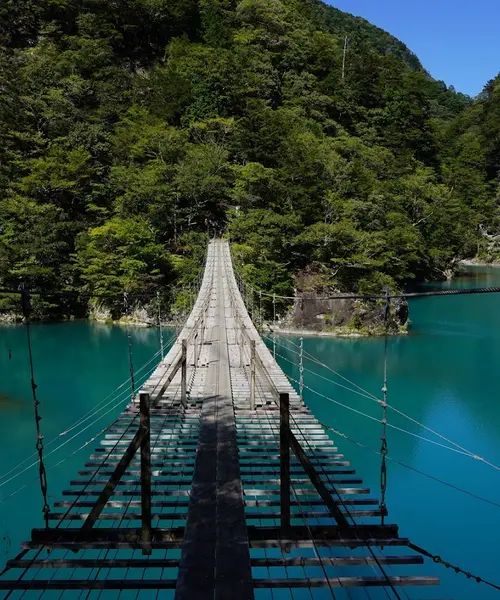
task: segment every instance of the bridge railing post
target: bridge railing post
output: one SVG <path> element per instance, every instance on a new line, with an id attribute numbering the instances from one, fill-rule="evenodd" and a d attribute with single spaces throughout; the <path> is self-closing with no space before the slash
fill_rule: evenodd
<path id="1" fill-rule="evenodd" d="M 250 408 L 252 411 L 255 410 L 256 385 L 256 340 L 251 340 L 251 375 L 250 398 Z"/>
<path id="2" fill-rule="evenodd" d="M 142 555 L 151 555 L 151 523 L 152 519 L 151 500 L 151 458 L 150 435 L 150 393 L 140 392 L 139 396 L 140 400 L 141 457 L 141 516 L 142 522 L 141 537 Z"/>
<path id="3" fill-rule="evenodd" d="M 286 534 L 290 527 L 290 428 L 289 393 L 280 393 L 279 398 L 280 420 L 280 506 L 281 526 L 282 534 Z"/>
<path id="4" fill-rule="evenodd" d="M 187 340 L 183 338 L 182 343 L 182 353 L 181 376 L 181 402 L 184 407 L 188 406 L 187 405 Z"/>

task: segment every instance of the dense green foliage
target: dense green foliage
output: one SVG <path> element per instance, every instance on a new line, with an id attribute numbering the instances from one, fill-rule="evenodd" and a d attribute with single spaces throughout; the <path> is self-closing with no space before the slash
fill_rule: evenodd
<path id="1" fill-rule="evenodd" d="M 193 249 L 199 254 L 207 233 L 229 233 L 246 276 L 262 288 L 287 293 L 295 286 L 378 292 L 386 284 L 402 287 L 409 279 L 441 276 L 457 259 L 475 254 L 480 236 L 478 225 L 496 222 L 495 182 L 500 164 L 500 107 L 498 83 L 492 83 L 476 104 L 431 78 L 404 44 L 374 26 L 313 0 L 6 0 L 0 9 L 0 279 L 3 286 L 16 286 L 22 279 L 37 290 L 78 289 L 99 293 L 154 291 L 179 276 L 194 277 Z M 348 39 L 345 69 L 342 60 L 346 35 Z"/>

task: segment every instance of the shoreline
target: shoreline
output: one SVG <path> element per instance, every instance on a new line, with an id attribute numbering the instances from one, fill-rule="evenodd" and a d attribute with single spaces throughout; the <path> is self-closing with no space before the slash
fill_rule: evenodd
<path id="1" fill-rule="evenodd" d="M 385 332 L 364 332 L 351 330 L 347 331 L 340 328 L 339 330 L 317 330 L 289 328 L 277 328 L 273 329 L 266 323 L 265 328 L 261 333 L 271 335 L 274 333 L 281 336 L 310 337 L 320 337 L 337 338 L 356 339 L 379 338 L 385 336 Z M 90 319 L 60 319 L 62 320 L 40 321 L 34 323 L 39 324 L 66 323 L 81 321 L 102 326 L 115 327 L 113 326 L 124 327 L 130 326 L 140 328 L 160 328 L 157 324 L 148 322 L 130 321 L 116 320 L 118 321 Z M 5 326 L 16 326 L 23 325 L 24 321 L 20 320 L 14 321 L 0 320 L 0 327 Z M 409 334 L 408 329 L 403 329 L 395 333 L 389 333 L 390 337 L 404 336 Z M 162 323 L 162 327 L 167 328 L 175 328 L 179 325 L 169 321 L 169 323 Z"/>
<path id="2" fill-rule="evenodd" d="M 465 259 L 456 263 L 462 266 L 468 266 L 491 267 L 496 267 L 496 268 L 500 267 L 500 260 L 494 261 L 489 262 L 477 259 Z"/>
<path id="3" fill-rule="evenodd" d="M 271 334 L 300 337 L 321 337 L 361 339 L 374 338 L 380 338 L 385 336 L 385 332 L 368 332 L 368 333 L 353 331 L 322 331 L 281 328 L 271 329 L 267 325 L 267 329 L 261 332 L 265 334 Z M 396 333 L 389 333 L 388 336 L 393 337 L 410 335 L 407 328 Z"/>

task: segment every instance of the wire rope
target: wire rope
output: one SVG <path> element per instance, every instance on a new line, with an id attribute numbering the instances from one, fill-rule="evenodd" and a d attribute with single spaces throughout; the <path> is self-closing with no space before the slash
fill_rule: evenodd
<path id="1" fill-rule="evenodd" d="M 443 435 L 389 404 L 386 405 L 389 409 L 447 442 L 457 449 L 447 447 L 427 438 L 420 438 L 429 442 L 468 456 L 493 468 L 500 472 L 500 467 L 493 463 L 478 455 Z M 360 392 L 353 390 L 315 372 L 305 368 L 305 370 L 321 379 L 373 401 L 382 405 L 383 401 L 346 378 L 323 363 L 313 358 L 313 361 L 324 367 L 362 391 Z M 414 436 L 418 435 L 391 424 L 388 424 L 388 426 Z M 294 365 L 293 361 L 277 353 L 278 357 Z M 280 345 L 285 349 L 298 355 L 299 353 L 283 345 Z M 310 354 L 304 351 L 304 357 L 311 360 Z M 296 347 L 297 345 L 287 339 L 287 341 L 291 343 Z M 335 402 L 332 398 L 330 401 Z M 267 336 L 267 340 L 271 339 Z"/>
<path id="2" fill-rule="evenodd" d="M 78 437 L 92 426 L 111 412 L 112 412 L 123 403 L 124 400 L 116 401 L 128 392 L 125 390 L 108 402 L 98 410 L 96 410 L 94 414 L 80 420 L 82 424 L 90 418 L 90 416 L 94 416 L 115 401 L 114 405 L 91 423 L 69 438 L 46 454 L 45 457 L 51 456 L 72 441 Z M 35 461 L 11 477 L 4 481 L 0 481 L 0 488 L 4 486 L 38 464 L 39 462 Z M 52 440 L 45 446 L 47 447 L 68 432 L 74 430 L 77 426 L 73 426 Z M 29 459 L 26 459 L 17 466 L 21 466 L 26 463 Z M 5 475 L 3 477 L 15 470 L 18 467 L 14 467 Z M 143 382 L 148 378 L 147 374 L 143 377 Z"/>

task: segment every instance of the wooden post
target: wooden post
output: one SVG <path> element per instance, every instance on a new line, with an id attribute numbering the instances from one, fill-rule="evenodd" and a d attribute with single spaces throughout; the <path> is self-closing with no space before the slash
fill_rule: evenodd
<path id="1" fill-rule="evenodd" d="M 196 366 L 198 366 L 199 361 L 200 363 L 201 352 L 203 349 L 203 345 L 205 342 L 205 325 L 206 311 L 203 311 L 203 318 L 201 321 L 201 337 L 200 344 L 198 348 L 198 355 L 196 358 Z"/>
<path id="2" fill-rule="evenodd" d="M 255 410 L 256 383 L 256 344 L 255 340 L 251 340 L 251 376 L 250 399 L 250 410 Z"/>
<path id="3" fill-rule="evenodd" d="M 181 378 L 181 402 L 184 407 L 188 406 L 187 405 L 187 340 L 183 339 L 182 342 L 182 355 Z"/>
<path id="4" fill-rule="evenodd" d="M 193 342 L 194 349 L 193 356 L 193 361 L 192 365 L 196 370 L 197 364 L 197 354 L 198 344 L 197 339 L 199 335 L 199 331 L 194 335 Z"/>
<path id="5" fill-rule="evenodd" d="M 290 446 L 289 393 L 280 393 L 279 403 L 280 411 L 280 501 L 281 529 L 284 536 L 290 528 Z"/>
<path id="6" fill-rule="evenodd" d="M 142 519 L 141 542 L 143 555 L 151 555 L 151 522 L 152 518 L 151 505 L 151 459 L 150 436 L 150 394 L 142 392 L 140 394 L 140 427 L 142 432 L 141 439 L 141 511 Z"/>
<path id="7" fill-rule="evenodd" d="M 239 335 L 239 343 L 238 340 L 238 336 L 237 338 L 237 342 L 239 346 L 240 361 L 239 365 L 241 369 L 243 366 L 243 341 L 244 343 L 241 323 L 239 323 L 238 331 L 237 336 Z"/>

